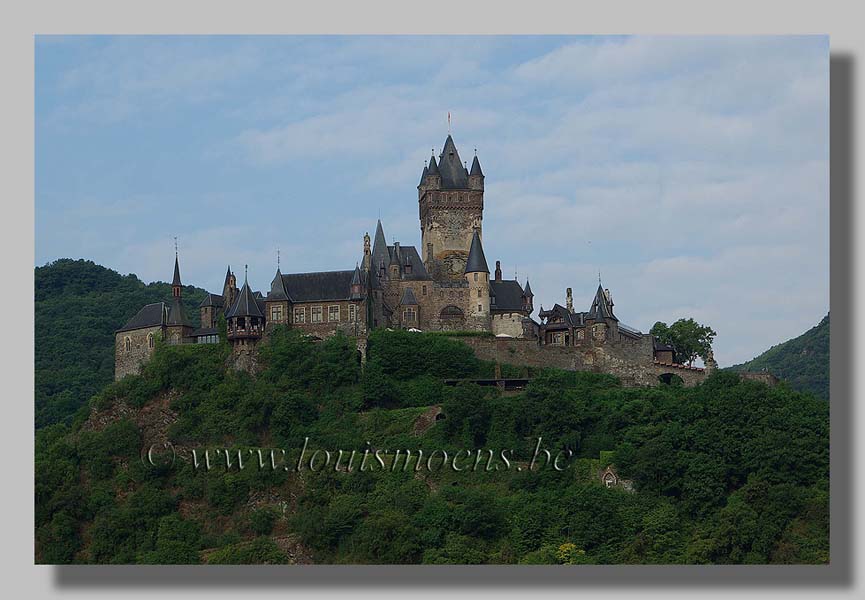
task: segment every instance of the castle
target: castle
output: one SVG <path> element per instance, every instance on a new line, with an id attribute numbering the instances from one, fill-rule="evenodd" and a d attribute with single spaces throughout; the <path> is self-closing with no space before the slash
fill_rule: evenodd
<path id="1" fill-rule="evenodd" d="M 420 251 L 414 245 L 387 244 L 381 220 L 377 222 L 373 239 L 366 233 L 363 237 L 362 257 L 351 270 L 282 274 L 279 265 L 266 295 L 251 288 L 246 274 L 239 290 L 235 274 L 228 267 L 221 294 L 209 294 L 200 305 L 200 328 L 194 328 L 183 306 L 179 259 L 175 256 L 171 301 L 146 305 L 115 334 L 115 378 L 137 372 L 154 350 L 157 338 L 173 344 L 219 342 L 219 319 L 225 317 L 225 334 L 236 355 L 252 355 L 270 327 L 283 324 L 321 340 L 340 331 L 358 340 L 358 349 L 364 353 L 369 330 L 384 327 L 424 331 L 472 331 L 492 333 L 496 342 L 516 344 L 524 352 L 539 352 L 538 358 L 526 356 L 525 361 L 559 366 L 556 353 L 544 352 L 544 348 L 563 348 L 567 368 L 616 372 L 616 368 L 638 365 L 650 372 L 638 376 L 628 375 L 635 384 L 656 383 L 656 365 L 703 374 L 703 370 L 676 364 L 671 348 L 659 345 L 651 336 L 620 323 L 613 311 L 612 295 L 600 285 L 587 312 L 574 310 L 571 289 L 567 289 L 565 307 L 558 304 L 548 311 L 541 309 L 534 321 L 534 297 L 527 277 L 524 285 L 515 279 L 504 279 L 499 260 L 491 275 L 483 246 L 484 176 L 477 154 L 469 167 L 462 160 L 450 134 L 437 158 L 434 154 L 424 168 L 417 188 L 421 236 Z M 477 354 L 483 357 L 490 336 L 472 340 Z"/>

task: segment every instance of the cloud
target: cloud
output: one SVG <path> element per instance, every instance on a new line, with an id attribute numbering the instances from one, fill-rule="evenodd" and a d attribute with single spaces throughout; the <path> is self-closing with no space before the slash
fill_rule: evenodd
<path id="1" fill-rule="evenodd" d="M 181 227 L 189 273 L 213 288 L 221 284 L 225 262 L 249 265 L 259 288 L 270 282 L 277 244 L 290 270 L 349 269 L 360 257 L 361 237 L 381 210 L 387 236 L 417 246 L 416 184 L 432 146 L 439 152 L 451 111 L 454 135 L 463 159 L 470 162 L 475 146 L 486 174 L 484 240 L 489 260 L 501 259 L 506 274 L 530 275 L 538 306 L 563 301 L 564 287 L 573 287 L 576 304 L 589 306 L 600 270 L 623 321 L 646 330 L 656 321 L 693 316 L 718 330 L 716 358 L 724 365 L 742 361 L 818 322 L 828 308 L 828 42 L 826 37 L 613 37 L 560 39 L 491 37 L 300 37 L 282 38 L 115 38 L 81 52 L 84 58 L 39 80 L 37 117 L 50 116 L 89 139 L 97 158 L 82 166 L 75 156 L 63 158 L 78 169 L 63 190 L 80 190 L 65 221 L 81 224 L 82 233 L 60 233 L 62 218 L 37 211 L 38 237 L 51 238 L 50 247 L 94 248 L 134 270 L 164 279 L 164 239 L 147 243 L 155 234 L 123 222 L 123 202 L 106 204 L 107 214 L 88 217 L 88 198 L 128 197 L 134 191 L 104 192 L 106 154 L 117 153 L 120 141 L 98 137 L 100 126 L 130 128 L 153 123 L 181 148 L 159 147 L 162 160 L 188 160 L 191 167 L 147 191 L 154 207 L 177 206 L 175 223 L 158 225 L 163 229 Z M 117 253 L 117 241 L 88 229 L 108 220 L 136 244 L 135 251 Z M 185 196 L 171 188 L 196 175 L 202 189 Z M 134 156 L 147 170 L 155 159 L 143 152 Z M 51 132 L 39 128 L 38 143 L 51 143 Z M 37 49 L 37 63 L 50 48 Z"/>

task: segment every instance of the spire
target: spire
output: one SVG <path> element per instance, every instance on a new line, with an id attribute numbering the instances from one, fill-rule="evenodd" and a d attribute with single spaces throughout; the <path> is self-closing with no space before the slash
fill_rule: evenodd
<path id="1" fill-rule="evenodd" d="M 419 185 L 423 185 L 424 181 L 426 178 L 429 172 L 428 166 L 425 164 L 420 180 Z"/>
<path id="2" fill-rule="evenodd" d="M 523 291 L 523 295 L 527 297 L 532 297 L 533 295 L 529 282 L 529 279 L 527 278 L 525 287 Z"/>
<path id="3" fill-rule="evenodd" d="M 359 300 L 363 298 L 363 280 L 361 271 L 357 263 L 350 284 L 350 299 L 355 300 Z"/>
<path id="4" fill-rule="evenodd" d="M 468 189 L 468 179 L 465 167 L 459 155 L 452 137 L 449 134 L 446 139 L 440 160 L 439 168 L 442 180 L 442 188 L 447 189 Z"/>
<path id="5" fill-rule="evenodd" d="M 437 165 L 433 149 L 433 154 L 430 158 L 429 164 L 427 168 L 425 168 L 425 173 L 428 175 L 440 175 L 440 171 Z"/>
<path id="6" fill-rule="evenodd" d="M 470 172 L 470 176 L 479 176 L 483 177 L 483 173 L 477 155 L 475 155 L 473 161 Z"/>
<path id="7" fill-rule="evenodd" d="M 179 260 L 178 255 L 176 252 L 172 286 L 182 286 L 179 267 Z"/>
<path id="8" fill-rule="evenodd" d="M 477 229 L 475 229 L 473 233 L 470 249 L 465 269 L 465 273 L 478 272 L 484 272 L 489 273 L 489 271 L 483 250 L 481 241 Z"/>

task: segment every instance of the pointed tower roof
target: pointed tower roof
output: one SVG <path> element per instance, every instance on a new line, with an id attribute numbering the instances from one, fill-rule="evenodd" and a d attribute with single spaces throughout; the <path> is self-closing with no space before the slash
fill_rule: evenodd
<path id="1" fill-rule="evenodd" d="M 431 175 L 440 175 L 440 171 L 438 166 L 434 154 L 430 158 L 429 164 L 426 170 L 426 174 Z"/>
<path id="2" fill-rule="evenodd" d="M 608 319 L 619 321 L 613 313 L 612 309 L 601 284 L 600 283 L 588 314 L 586 318 L 595 320 Z"/>
<path id="3" fill-rule="evenodd" d="M 429 168 L 425 164 L 418 186 L 423 185 L 424 181 L 426 178 L 429 172 Z"/>
<path id="4" fill-rule="evenodd" d="M 173 275 L 172 286 L 182 286 L 179 267 L 179 262 L 178 255 L 176 252 L 175 259 L 174 271 Z"/>
<path id="5" fill-rule="evenodd" d="M 356 268 L 355 269 L 351 280 L 350 285 L 354 286 L 355 285 L 362 285 L 362 275 L 360 270 L 359 265 L 356 264 Z"/>
<path id="6" fill-rule="evenodd" d="M 475 154 L 473 161 L 470 172 L 470 176 L 483 176 L 483 172 L 482 172 L 478 157 Z"/>
<path id="7" fill-rule="evenodd" d="M 468 179 L 466 170 L 460 158 L 456 147 L 450 134 L 446 139 L 440 159 L 439 169 L 441 173 L 442 189 L 468 189 Z"/>
<path id="8" fill-rule="evenodd" d="M 230 308 L 226 314 L 226 318 L 243 317 L 259 317 L 263 318 L 263 315 L 250 288 L 248 282 L 245 277 L 244 284 L 234 305 Z"/>
<path id="9" fill-rule="evenodd" d="M 411 287 L 406 287 L 403 291 L 399 304 L 403 306 L 410 305 L 417 305 L 419 304 L 413 291 Z"/>
<path id="10" fill-rule="evenodd" d="M 529 282 L 529 280 L 527 277 L 525 288 L 524 286 L 523 295 L 527 297 L 533 296 L 533 295 Z"/>
<path id="11" fill-rule="evenodd" d="M 267 300 L 286 300 L 290 299 L 289 295 L 284 282 L 284 279 L 279 267 L 278 267 L 274 278 L 271 284 L 271 289 L 267 296 Z"/>
<path id="12" fill-rule="evenodd" d="M 185 307 L 181 299 L 177 297 L 175 297 L 170 305 L 166 325 L 171 326 L 185 326 L 192 327 L 192 324 L 186 312 Z"/>
<path id="13" fill-rule="evenodd" d="M 482 245 L 477 229 L 475 229 L 473 233 L 470 249 L 465 269 L 465 273 L 478 272 L 489 272 Z"/>

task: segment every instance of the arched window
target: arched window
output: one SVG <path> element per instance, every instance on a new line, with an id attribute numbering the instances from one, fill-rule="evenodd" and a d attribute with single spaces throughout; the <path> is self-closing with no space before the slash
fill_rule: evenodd
<path id="1" fill-rule="evenodd" d="M 155 344 L 155 340 L 152 332 L 148 334 L 147 338 L 148 344 L 148 348 L 153 349 Z"/>
<path id="2" fill-rule="evenodd" d="M 124 341 L 124 347 L 127 352 L 131 351 L 131 337 L 127 336 Z"/>

